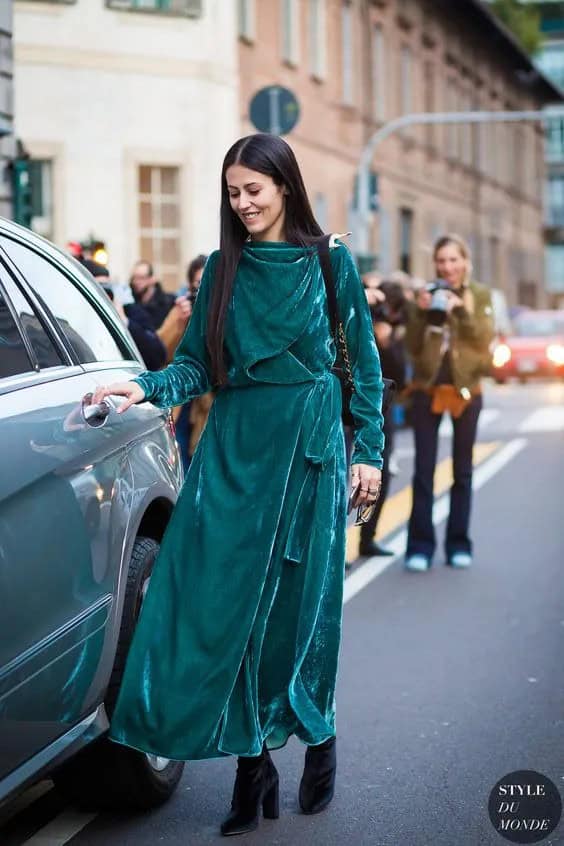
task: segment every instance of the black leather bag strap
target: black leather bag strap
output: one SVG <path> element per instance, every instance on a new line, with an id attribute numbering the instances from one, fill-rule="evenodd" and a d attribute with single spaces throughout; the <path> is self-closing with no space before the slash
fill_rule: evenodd
<path id="1" fill-rule="evenodd" d="M 339 315 L 335 282 L 331 263 L 329 246 L 331 235 L 325 235 L 316 242 L 327 295 L 331 330 L 336 344 L 339 357 L 343 366 L 341 371 L 346 384 L 351 392 L 355 391 L 353 376 L 348 351 L 344 328 Z"/>
<path id="2" fill-rule="evenodd" d="M 354 391 L 354 385 L 343 327 L 339 315 L 337 297 L 330 256 L 330 243 L 331 235 L 325 235 L 316 242 L 320 264 L 324 279 L 328 302 L 331 330 L 344 367 L 345 376 L 350 388 Z M 396 389 L 396 383 L 391 379 L 383 378 L 384 388 L 382 402 L 382 413 L 386 413 L 393 399 Z"/>
<path id="3" fill-rule="evenodd" d="M 338 321 L 339 323 L 337 297 L 330 256 L 330 248 L 329 246 L 331 235 L 325 235 L 316 243 L 327 295 L 330 322 L 332 334 L 337 342 L 338 335 Z"/>

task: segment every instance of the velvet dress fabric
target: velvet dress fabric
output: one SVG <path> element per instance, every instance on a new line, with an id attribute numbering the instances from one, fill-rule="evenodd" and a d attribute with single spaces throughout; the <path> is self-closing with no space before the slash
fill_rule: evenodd
<path id="1" fill-rule="evenodd" d="M 260 756 L 264 741 L 269 749 L 282 747 L 293 733 L 306 744 L 316 745 L 335 734 L 335 689 L 341 633 L 346 527 L 347 478 L 339 380 L 330 372 L 337 352 L 331 335 L 324 283 L 316 250 L 278 242 L 247 242 L 242 251 L 226 320 L 225 347 L 229 384 L 218 392 L 163 539 L 132 642 L 109 734 L 118 743 L 172 759 L 193 760 L 231 755 Z M 353 460 L 381 468 L 383 443 L 381 406 L 383 382 L 368 306 L 358 271 L 346 246 L 335 240 L 331 255 L 340 311 L 346 333 L 356 389 L 351 406 L 357 424 Z M 146 372 L 137 377 L 149 400 L 160 407 L 177 406 L 210 390 L 210 364 L 206 343 L 206 317 L 219 252 L 212 253 L 206 265 L 193 314 L 172 364 L 160 372 Z"/>

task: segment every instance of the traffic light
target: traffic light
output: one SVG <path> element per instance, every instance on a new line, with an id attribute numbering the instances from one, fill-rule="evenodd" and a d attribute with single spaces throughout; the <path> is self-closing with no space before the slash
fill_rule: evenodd
<path id="1" fill-rule="evenodd" d="M 103 240 L 97 239 L 92 233 L 87 239 L 81 242 L 82 249 L 85 256 L 91 259 L 102 266 L 107 266 L 109 258 L 106 244 Z"/>

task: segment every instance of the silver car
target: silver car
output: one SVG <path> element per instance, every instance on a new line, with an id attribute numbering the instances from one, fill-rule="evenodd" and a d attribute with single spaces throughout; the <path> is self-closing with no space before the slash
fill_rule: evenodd
<path id="1" fill-rule="evenodd" d="M 132 408 L 126 416 L 116 414 L 117 397 L 94 408 L 90 397 L 98 384 L 128 380 L 144 369 L 140 354 L 105 293 L 79 263 L 33 233 L 0 218 L 0 660 L 0 801 L 47 773 L 73 798 L 101 806 L 151 807 L 170 797 L 182 774 L 184 764 L 146 755 L 110 742 L 105 737 L 134 627 L 159 546 L 182 483 L 182 471 L 170 415 L 146 402 Z"/>

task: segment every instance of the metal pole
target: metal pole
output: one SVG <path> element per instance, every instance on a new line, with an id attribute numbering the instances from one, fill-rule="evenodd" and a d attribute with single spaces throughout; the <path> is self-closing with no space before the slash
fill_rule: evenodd
<path id="1" fill-rule="evenodd" d="M 355 215 L 355 231 L 354 244 L 356 254 L 365 254 L 369 252 L 370 236 L 369 184 L 370 170 L 375 151 L 378 145 L 396 131 L 411 125 L 473 123 L 540 121 L 545 122 L 556 115 L 563 115 L 564 111 L 560 109 L 546 109 L 541 111 L 481 111 L 457 112 L 413 113 L 394 119 L 383 126 L 372 135 L 362 152 L 357 172 L 358 178 L 358 208 Z"/>

